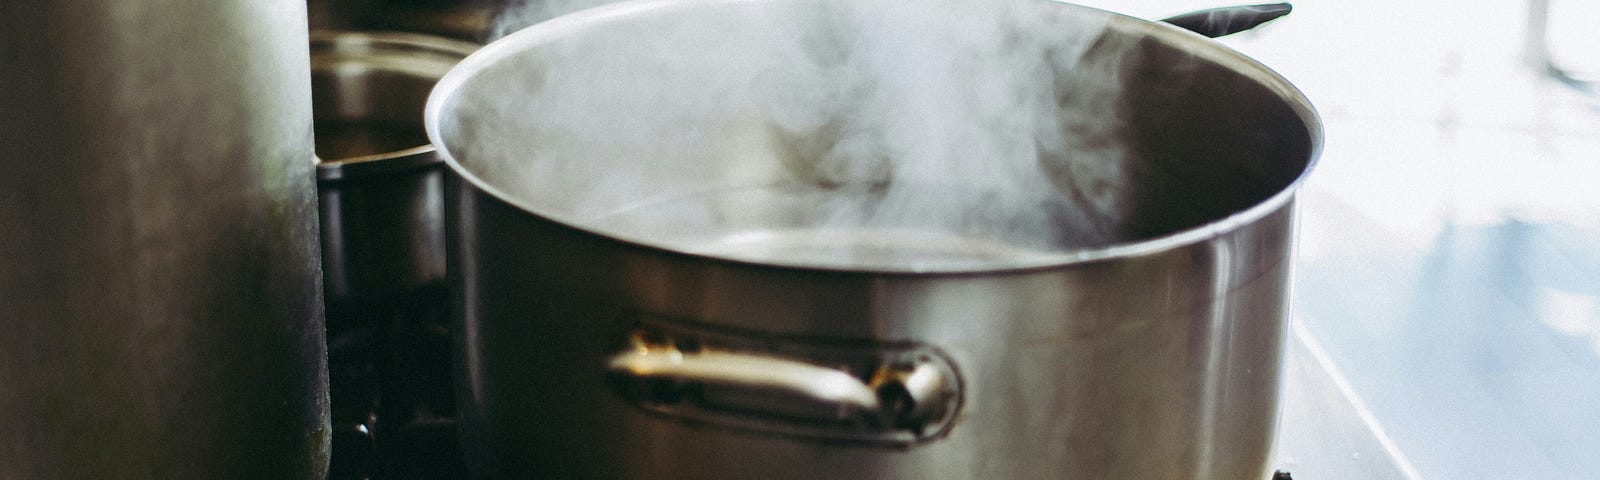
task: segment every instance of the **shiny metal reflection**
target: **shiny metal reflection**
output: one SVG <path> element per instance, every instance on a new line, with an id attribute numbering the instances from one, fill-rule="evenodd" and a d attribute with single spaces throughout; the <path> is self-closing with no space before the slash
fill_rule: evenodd
<path id="1" fill-rule="evenodd" d="M 804 183 L 803 169 L 784 168 L 782 155 L 691 155 L 675 168 L 628 168 L 655 159 L 644 155 L 594 156 L 608 168 L 547 168 L 561 176 L 534 190 L 520 165 L 561 166 L 564 158 L 520 157 L 504 162 L 472 156 L 487 144 L 536 153 L 524 136 L 486 134 L 489 128 L 528 131 L 480 108 L 526 91 L 543 62 L 589 58 L 543 56 L 542 43 L 556 38 L 573 51 L 611 32 L 731 16 L 749 8 L 786 17 L 816 3 L 763 0 L 636 3 L 547 22 L 501 40 L 445 79 L 430 101 L 428 128 L 456 175 L 448 186 L 456 320 L 464 432 L 469 464 L 479 476 L 502 478 L 1034 479 L 1266 478 L 1276 419 L 1295 216 L 1294 196 L 1323 142 L 1317 114 L 1293 86 L 1257 62 L 1175 28 L 1079 7 L 1061 6 L 1110 26 L 1085 61 L 1128 61 L 1113 78 L 1056 78 L 1117 102 L 1128 119 L 1129 166 L 1151 173 L 1124 193 L 1137 204 L 1107 217 L 1136 234 L 1132 239 L 1076 250 L 938 266 L 859 268 L 809 261 L 763 261 L 664 244 L 648 230 L 619 232 L 602 217 L 583 217 L 569 204 L 604 179 L 650 172 L 617 206 L 646 205 L 692 193 L 763 189 L 763 199 L 771 186 Z M 722 348 L 869 373 L 877 358 L 849 353 L 925 345 L 947 356 L 963 392 L 947 432 L 923 443 L 851 442 L 809 433 L 830 426 L 740 397 L 760 421 L 737 423 L 720 412 L 684 411 L 665 396 L 643 403 L 607 379 L 606 363 L 640 324 L 699 333 Z M 712 201 L 717 218 L 766 220 L 773 210 L 748 201 Z M 1058 179 L 1063 195 L 1080 188 L 1071 177 Z"/>
<path id="2" fill-rule="evenodd" d="M 442 205 L 444 169 L 421 128 L 422 105 L 435 82 L 453 65 L 477 48 L 475 44 L 427 35 L 407 33 L 318 31 L 311 34 L 312 93 L 317 154 L 322 158 L 317 168 L 328 328 L 333 421 L 336 429 L 334 448 L 335 478 L 353 478 L 374 474 L 397 478 L 449 478 L 460 470 L 453 428 L 454 406 L 450 383 Z"/>
<path id="3" fill-rule="evenodd" d="M 305 3 L 298 0 L 174 0 L 155 2 L 0 2 L 0 174 L 0 479 L 323 479 L 328 465 L 329 415 L 315 201 Z"/>

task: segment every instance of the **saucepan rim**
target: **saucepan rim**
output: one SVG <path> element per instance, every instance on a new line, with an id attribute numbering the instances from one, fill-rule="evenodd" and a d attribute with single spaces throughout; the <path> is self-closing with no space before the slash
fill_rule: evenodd
<path id="1" fill-rule="evenodd" d="M 1310 142 L 1305 165 L 1297 177 L 1276 193 L 1250 207 L 1205 224 L 1154 237 L 1104 246 L 971 265 L 938 266 L 900 269 L 862 268 L 801 262 L 759 261 L 687 251 L 607 233 L 549 213 L 498 188 L 456 160 L 440 131 L 449 101 L 477 75 L 503 59 L 529 47 L 614 18 L 641 15 L 677 8 L 688 8 L 720 3 L 731 4 L 765 0 L 630 0 L 576 12 L 535 24 L 494 41 L 457 64 L 437 83 L 424 108 L 424 127 L 436 153 L 453 172 L 470 185 L 500 201 L 542 219 L 601 238 L 632 247 L 724 263 L 751 265 L 770 268 L 894 275 L 948 275 L 987 274 L 1063 268 L 1092 263 L 1151 255 L 1203 242 L 1242 228 L 1287 207 L 1317 164 L 1324 142 L 1323 127 L 1317 112 L 1304 93 L 1278 73 L 1258 61 L 1206 37 L 1169 25 L 1085 6 L 1050 0 L 1041 0 L 1112 18 L 1109 27 L 1157 38 L 1254 80 L 1281 98 L 1303 120 Z"/>

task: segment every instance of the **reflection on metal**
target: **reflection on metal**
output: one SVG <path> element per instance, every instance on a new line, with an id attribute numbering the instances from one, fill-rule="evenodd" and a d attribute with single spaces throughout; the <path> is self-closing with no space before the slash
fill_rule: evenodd
<path id="1" fill-rule="evenodd" d="M 1111 78 L 1072 76 L 1058 79 L 1108 97 L 1134 121 L 1125 133 L 1135 170 L 1163 173 L 1118 189 L 1140 207 L 1108 210 L 1108 220 L 1145 229 L 1147 239 L 1024 259 L 1002 258 L 922 271 L 909 263 L 864 269 L 799 261 L 753 261 L 665 247 L 656 231 L 622 236 L 580 210 L 607 212 L 710 192 L 749 190 L 785 193 L 774 185 L 807 185 L 808 178 L 761 150 L 771 144 L 690 141 L 694 155 L 657 155 L 656 138 L 642 144 L 613 141 L 611 122 L 593 121 L 595 144 L 577 142 L 572 156 L 541 156 L 539 116 L 496 116 L 490 105 L 517 105 L 561 68 L 632 72 L 628 56 L 566 54 L 605 47 L 610 52 L 672 50 L 681 37 L 653 35 L 652 25 L 703 31 L 696 22 L 748 14 L 786 18 L 820 5 L 804 1 L 632 3 L 541 24 L 487 48 L 470 67 L 452 72 L 430 100 L 429 132 L 463 181 L 447 189 L 459 333 L 465 446 L 475 474 L 488 477 L 611 478 L 758 478 L 967 479 L 973 478 L 1222 479 L 1268 478 L 1276 416 L 1293 223 L 1293 193 L 1321 144 L 1314 112 L 1293 87 L 1258 64 L 1173 27 L 1060 6 L 1113 26 L 1083 59 L 1112 64 L 1131 49 L 1138 59 Z M 701 349 L 768 355 L 848 372 L 859 382 L 870 382 L 881 359 L 865 366 L 795 349 L 792 345 L 931 346 L 960 368 L 960 404 L 946 436 L 892 450 L 723 425 L 764 414 L 768 390 L 731 392 L 741 414 L 700 421 L 641 408 L 606 375 L 621 341 L 640 321 L 628 312 L 645 312 L 711 331 L 735 331 L 766 342 L 734 349 L 703 341 Z M 702 220 L 751 232 L 788 220 L 745 202 L 718 202 Z M 765 130 L 764 118 L 691 118 L 687 126 L 741 141 Z M 903 377 L 908 395 L 934 385 L 911 369 L 884 377 Z M 586 201 L 607 183 L 633 186 L 602 204 Z M 597 77 L 646 84 L 680 76 L 613 74 Z M 680 229 L 692 219 L 665 215 L 656 221 Z M 589 120 L 581 98 L 569 113 Z M 730 36 L 689 35 L 723 45 Z M 496 146 L 516 155 L 477 156 Z M 665 401 L 683 390 L 667 381 Z M 565 48 L 549 50 L 539 42 L 559 40 Z M 717 154 L 735 146 L 752 155 Z M 686 358 L 696 349 L 673 342 Z"/>
<path id="2" fill-rule="evenodd" d="M 445 172 L 421 126 L 422 109 L 429 91 L 446 71 L 477 48 L 475 44 L 429 35 L 387 32 L 313 31 L 310 37 L 312 99 L 317 152 L 322 158 L 317 169 L 328 329 L 333 421 L 336 429 L 333 458 L 335 480 L 375 474 L 384 478 L 454 478 L 463 475 L 454 422 L 455 410 L 450 368 L 442 202 Z"/>
<path id="3" fill-rule="evenodd" d="M 837 442 L 842 441 L 897 447 L 910 446 L 945 436 L 960 403 L 961 389 L 956 370 L 945 355 L 927 346 L 847 344 L 772 338 L 750 332 L 742 334 L 719 333 L 659 324 L 631 333 L 627 349 L 610 357 L 606 365 L 613 387 L 622 396 L 647 411 L 676 419 L 744 431 Z"/>
<path id="4" fill-rule="evenodd" d="M 297 0 L 168 0 L 152 2 L 0 2 L 0 190 L 0 478 L 258 479 L 317 480 L 326 477 L 330 433 L 312 143 L 305 2 Z"/>
<path id="5" fill-rule="evenodd" d="M 488 40 L 496 20 L 496 15 L 504 9 L 529 3 L 517 0 L 308 0 L 311 29 L 323 30 L 399 31 L 434 35 L 475 42 Z"/>

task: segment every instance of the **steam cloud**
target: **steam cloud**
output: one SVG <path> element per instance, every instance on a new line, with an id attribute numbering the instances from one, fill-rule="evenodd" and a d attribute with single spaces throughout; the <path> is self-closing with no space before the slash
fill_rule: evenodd
<path id="1" fill-rule="evenodd" d="M 612 14 L 649 10 L 620 24 L 598 15 L 551 20 L 546 31 L 583 29 L 583 35 L 556 37 L 496 65 L 454 108 L 461 113 L 445 137 L 456 157 L 484 178 L 549 217 L 626 238 L 683 250 L 782 263 L 916 270 L 958 267 L 1109 244 L 1121 239 L 1118 223 L 1129 206 L 1124 187 L 1138 175 L 1119 136 L 1124 125 L 1117 92 L 1120 63 L 1083 58 L 1105 25 L 1043 0 L 709 0 L 702 9 L 676 8 L 669 1 L 606 6 Z M 582 0 L 555 0 L 511 12 L 500 21 L 502 31 L 586 6 Z"/>

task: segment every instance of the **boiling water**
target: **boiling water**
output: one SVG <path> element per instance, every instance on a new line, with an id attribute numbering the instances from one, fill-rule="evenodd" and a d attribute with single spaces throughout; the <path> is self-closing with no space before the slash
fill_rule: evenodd
<path id="1" fill-rule="evenodd" d="M 957 186 L 918 186 L 829 188 L 797 185 L 769 185 L 708 191 L 674 198 L 646 200 L 611 212 L 588 223 L 591 228 L 626 239 L 685 252 L 762 263 L 813 267 L 891 271 L 916 271 L 989 268 L 1045 262 L 1082 249 L 1103 247 L 1126 239 L 1111 220 L 1098 218 L 1060 197 L 1032 197 L 1001 192 L 973 192 Z"/>
<path id="2" fill-rule="evenodd" d="M 472 170 L 549 218 L 636 242 L 682 251 L 775 264 L 900 271 L 967 270 L 1032 263 L 1123 240 L 1139 179 L 1124 134 L 1121 60 L 1135 42 L 1101 41 L 1106 19 L 1038 0 L 783 1 L 716 3 L 711 15 L 695 11 L 695 3 L 660 4 L 646 16 L 620 9 L 579 23 L 547 22 L 543 40 L 474 79 L 482 88 L 458 101 L 448 146 Z"/>
<path id="3" fill-rule="evenodd" d="M 968 268 L 981 268 L 1014 263 L 1038 263 L 1054 257 L 1051 252 L 1018 247 L 1002 241 L 938 232 L 911 230 L 862 229 L 842 230 L 831 227 L 820 227 L 815 229 L 759 230 L 731 233 L 696 246 L 687 246 L 686 250 L 692 253 L 761 262 L 875 270 L 909 270 L 914 271 Z"/>

